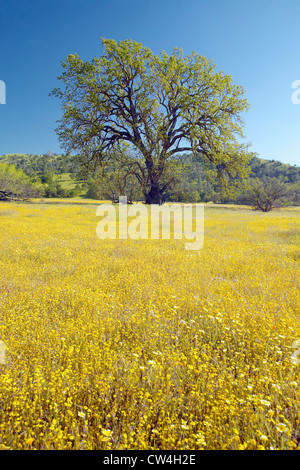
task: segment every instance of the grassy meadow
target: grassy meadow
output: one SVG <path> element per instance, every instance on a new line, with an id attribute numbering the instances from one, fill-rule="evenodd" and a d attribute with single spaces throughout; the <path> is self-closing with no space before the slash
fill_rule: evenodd
<path id="1" fill-rule="evenodd" d="M 5 363 L 0 365 L 0 449 L 175 449 L 208 450 L 300 449 L 300 380 L 296 340 L 300 339 L 300 209 L 281 209 L 265 214 L 240 207 L 205 206 L 205 231 L 204 246 L 199 252 L 185 250 L 183 240 L 99 240 L 96 234 L 96 204 L 82 202 L 77 204 L 26 203 L 0 203 L 0 338 L 6 346 Z"/>

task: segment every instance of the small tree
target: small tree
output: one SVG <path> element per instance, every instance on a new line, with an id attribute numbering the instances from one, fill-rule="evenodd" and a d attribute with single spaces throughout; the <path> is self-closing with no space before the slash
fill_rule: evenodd
<path id="1" fill-rule="evenodd" d="M 248 180 L 245 184 L 245 192 L 244 201 L 252 206 L 254 210 L 259 210 L 263 212 L 267 212 L 271 211 L 275 206 L 279 207 L 282 203 L 282 199 L 286 196 L 287 192 L 287 188 L 283 178 L 267 178 L 261 179 L 257 178 L 253 178 Z"/>
<path id="2" fill-rule="evenodd" d="M 8 201 L 15 199 L 25 199 L 33 197 L 37 197 L 41 194 L 41 190 L 38 187 L 31 183 L 30 178 L 20 169 L 16 169 L 14 165 L 10 164 L 0 163 L 0 200 Z"/>

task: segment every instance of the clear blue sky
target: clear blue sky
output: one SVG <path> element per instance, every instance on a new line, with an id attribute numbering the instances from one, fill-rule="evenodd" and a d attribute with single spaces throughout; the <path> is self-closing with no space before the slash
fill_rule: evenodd
<path id="1" fill-rule="evenodd" d="M 174 46 L 182 48 L 186 55 L 194 51 L 215 61 L 217 69 L 233 76 L 234 83 L 244 86 L 251 109 L 245 116 L 247 141 L 252 142 L 252 150 L 258 153 L 261 158 L 279 160 L 287 163 L 300 165 L 300 104 L 292 103 L 292 83 L 300 78 L 300 0 L 38 0 L 0 0 L 0 79 L 6 83 L 6 105 L 0 104 L 0 154 L 11 153 L 32 153 L 61 152 L 55 131 L 56 121 L 61 117 L 60 102 L 48 93 L 58 84 L 57 77 L 61 71 L 61 62 L 70 53 L 78 53 L 85 61 L 102 54 L 100 37 L 122 40 L 129 38 L 142 43 L 158 54 L 162 50 L 171 53 Z"/>

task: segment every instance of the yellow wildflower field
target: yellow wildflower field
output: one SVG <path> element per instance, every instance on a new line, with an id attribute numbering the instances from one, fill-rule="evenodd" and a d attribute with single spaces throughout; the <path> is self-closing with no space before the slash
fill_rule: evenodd
<path id="1" fill-rule="evenodd" d="M 282 209 L 265 214 L 238 207 L 205 207 L 205 231 L 203 248 L 198 252 L 185 250 L 183 240 L 100 240 L 96 234 L 96 205 L 1 203 L 0 208 L 0 339 L 5 348 L 0 355 L 0 449 L 131 449 L 135 450 L 266 449 L 300 449 L 300 379 L 298 361 L 300 330 L 300 209 Z"/>

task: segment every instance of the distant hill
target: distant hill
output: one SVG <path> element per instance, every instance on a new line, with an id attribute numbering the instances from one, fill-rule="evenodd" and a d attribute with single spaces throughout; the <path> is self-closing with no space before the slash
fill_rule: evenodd
<path id="1" fill-rule="evenodd" d="M 254 176 L 259 178 L 266 177 L 274 177 L 278 178 L 280 176 L 287 178 L 287 182 L 291 183 L 295 183 L 300 181 L 300 167 L 296 165 L 291 165 L 283 163 L 279 161 L 273 160 L 265 160 L 260 158 L 254 157 L 251 162 L 251 168 Z"/>
<path id="2" fill-rule="evenodd" d="M 273 160 L 267 160 L 260 158 L 254 156 L 251 161 L 250 165 L 252 172 L 251 177 L 256 177 L 260 178 L 267 177 L 282 177 L 287 178 L 287 183 L 295 183 L 300 181 L 300 166 L 286 164 L 279 161 Z M 191 154 L 184 153 L 177 159 L 192 166 L 193 159 Z M 202 166 L 200 163 L 196 166 Z"/>
<path id="3" fill-rule="evenodd" d="M 31 175 L 34 173 L 40 175 L 51 172 L 59 174 L 66 173 L 75 173 L 77 170 L 77 164 L 74 157 L 66 157 L 49 152 L 46 154 L 41 155 L 29 154 L 8 154 L 0 156 L 0 162 L 14 164 L 17 169 L 22 169 L 26 174 Z"/>

